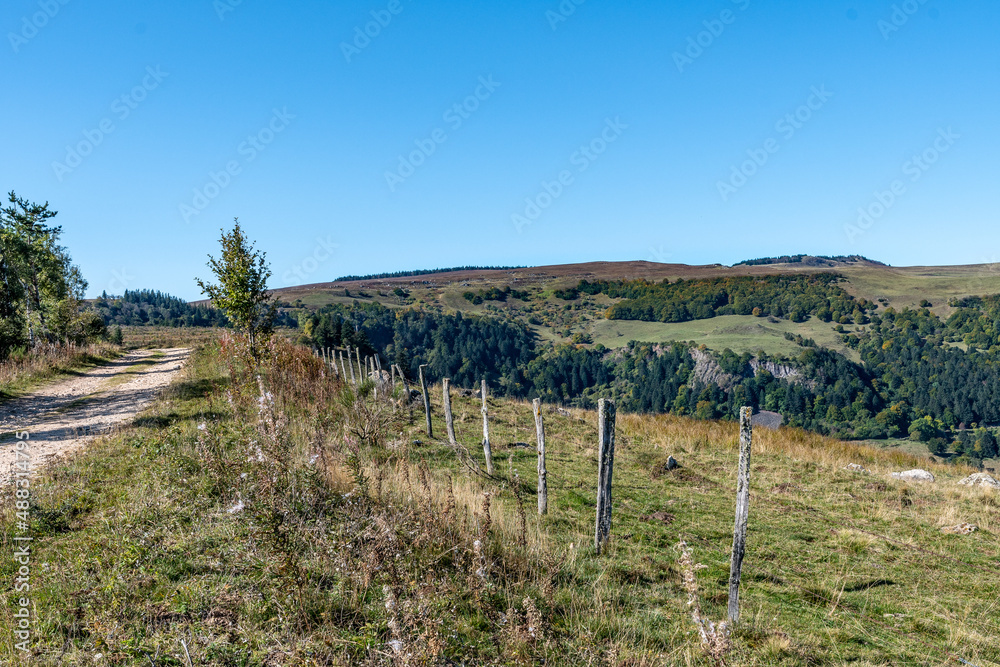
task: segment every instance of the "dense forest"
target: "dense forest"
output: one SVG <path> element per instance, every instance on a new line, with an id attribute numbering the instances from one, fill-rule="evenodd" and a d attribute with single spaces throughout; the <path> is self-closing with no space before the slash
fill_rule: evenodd
<path id="1" fill-rule="evenodd" d="M 33 203 L 11 192 L 8 197 L 9 205 L 0 210 L 0 362 L 16 350 L 33 348 L 42 343 L 83 342 L 89 338 L 103 336 L 106 332 L 101 319 L 83 309 L 82 301 L 87 284 L 77 266 L 73 264 L 67 249 L 59 244 L 62 228 L 50 223 L 58 215 L 45 204 Z"/>
<path id="2" fill-rule="evenodd" d="M 104 293 L 94 301 L 93 307 L 107 325 L 124 325 L 197 326 L 228 326 L 228 320 L 222 311 L 206 305 L 192 305 L 181 299 L 162 292 L 144 289 L 131 291 L 126 290 L 122 296 L 110 296 Z"/>
<path id="3" fill-rule="evenodd" d="M 180 298 L 158 291 L 142 289 L 132 291 L 126 290 L 122 296 L 110 296 L 104 293 L 93 302 L 92 307 L 107 326 L 113 325 L 187 327 L 229 327 L 229 321 L 222 311 L 207 305 L 189 303 Z M 296 319 L 283 310 L 276 317 L 276 325 L 296 327 L 298 323 Z"/>
<path id="4" fill-rule="evenodd" d="M 756 277 L 732 277 L 655 283 L 642 280 L 628 281 L 581 281 L 575 290 L 588 294 L 603 293 L 610 297 L 624 299 L 608 309 L 607 318 L 612 319 L 675 322 L 704 319 L 722 315 L 742 315 L 769 316 L 801 322 L 813 315 L 826 322 L 835 321 L 844 324 L 853 322 L 864 323 L 868 312 L 873 311 L 877 305 L 863 299 L 855 299 L 838 285 L 844 278 L 832 273 Z"/>
<path id="5" fill-rule="evenodd" d="M 762 265 L 785 264 L 823 265 L 834 262 L 847 263 L 854 263 L 863 262 L 877 265 L 886 266 L 881 262 L 872 260 L 860 255 L 834 256 L 797 254 L 774 257 L 769 257 L 746 260 L 737 263 L 732 266 L 757 266 Z"/>

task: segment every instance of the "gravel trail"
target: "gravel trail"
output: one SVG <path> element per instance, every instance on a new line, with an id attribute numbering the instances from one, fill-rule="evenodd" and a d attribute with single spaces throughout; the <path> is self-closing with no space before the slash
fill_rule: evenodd
<path id="1" fill-rule="evenodd" d="M 0 404 L 0 484 L 8 481 L 16 461 L 16 432 L 29 432 L 31 467 L 36 468 L 56 457 L 80 448 L 93 438 L 131 420 L 151 403 L 157 394 L 176 377 L 191 352 L 187 347 L 157 350 L 137 350 L 79 376 L 50 384 L 29 395 Z"/>

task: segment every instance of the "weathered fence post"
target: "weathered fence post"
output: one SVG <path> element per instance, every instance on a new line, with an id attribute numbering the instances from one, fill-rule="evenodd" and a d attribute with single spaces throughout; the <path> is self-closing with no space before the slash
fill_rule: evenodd
<path id="1" fill-rule="evenodd" d="M 597 554 L 600 554 L 602 546 L 608 539 L 610 534 L 612 510 L 612 485 L 615 437 L 616 408 L 614 402 L 608 399 L 600 399 L 598 406 L 599 464 L 599 475 L 595 535 L 595 547 Z"/>
<path id="2" fill-rule="evenodd" d="M 745 553 L 746 535 L 749 504 L 749 481 L 751 448 L 752 440 L 752 407 L 741 407 L 740 412 L 740 452 L 737 487 L 737 499 L 733 543 L 731 561 L 730 584 L 728 606 L 728 614 L 731 625 L 735 625 L 739 619 L 739 588 L 742 563 Z"/>
<path id="3" fill-rule="evenodd" d="M 487 404 L 487 383 L 484 377 L 481 382 L 481 392 L 482 406 L 481 410 L 483 419 L 483 447 L 487 470 L 487 474 L 492 476 L 494 472 L 491 447 L 489 436 L 488 409 Z"/>
<path id="4" fill-rule="evenodd" d="M 364 383 L 365 373 L 362 366 L 362 359 L 360 353 L 360 348 L 356 346 L 355 351 L 359 374 L 359 381 Z"/>
<path id="5" fill-rule="evenodd" d="M 357 380 L 355 374 L 354 366 L 353 361 L 351 357 L 351 350 L 349 346 L 346 348 L 347 356 L 347 364 L 350 370 L 350 375 L 352 384 L 357 385 Z"/>
<path id="6" fill-rule="evenodd" d="M 341 376 L 346 383 L 347 377 L 347 372 L 346 367 L 344 361 L 344 356 L 342 351 L 338 351 L 339 358 L 342 372 Z"/>
<path id="7" fill-rule="evenodd" d="M 400 377 L 403 384 L 405 390 L 408 395 L 410 390 L 409 382 L 402 368 L 397 364 L 395 364 L 394 367 L 398 372 L 399 377 Z"/>
<path id="8" fill-rule="evenodd" d="M 453 446 L 457 446 L 457 440 L 455 435 L 450 397 L 450 378 L 442 378 L 443 394 L 443 400 L 445 415 L 446 427 L 449 443 Z"/>
<path id="9" fill-rule="evenodd" d="M 547 475 L 545 457 L 545 440 L 544 427 L 541 412 L 541 402 L 539 398 L 533 399 L 533 410 L 536 429 L 538 462 L 537 461 L 538 484 L 537 494 L 538 508 L 539 515 L 547 514 Z"/>
<path id="10" fill-rule="evenodd" d="M 419 365 L 419 375 L 425 411 L 426 425 L 427 434 L 429 438 L 433 438 L 430 403 L 424 371 L 425 365 Z"/>

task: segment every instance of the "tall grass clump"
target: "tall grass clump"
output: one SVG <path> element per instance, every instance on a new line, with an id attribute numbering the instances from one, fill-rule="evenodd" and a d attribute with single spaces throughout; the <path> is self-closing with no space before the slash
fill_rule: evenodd
<path id="1" fill-rule="evenodd" d="M 71 342 L 66 344 L 45 343 L 30 349 L 20 348 L 13 350 L 6 359 L 0 362 L 0 399 L 22 393 L 37 383 L 53 378 L 72 370 L 103 363 L 120 355 L 121 351 L 120 347 L 107 342 L 96 342 L 81 344 Z"/>

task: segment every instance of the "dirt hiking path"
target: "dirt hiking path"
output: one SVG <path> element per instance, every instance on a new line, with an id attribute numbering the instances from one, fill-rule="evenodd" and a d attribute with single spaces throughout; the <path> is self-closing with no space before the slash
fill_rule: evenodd
<path id="1" fill-rule="evenodd" d="M 0 485 L 10 478 L 17 458 L 15 433 L 26 431 L 30 434 L 31 468 L 35 469 L 57 456 L 76 450 L 98 435 L 130 420 L 150 404 L 158 392 L 172 381 L 191 352 L 187 347 L 170 349 L 133 351 L 107 364 L 70 379 L 53 383 L 29 395 L 0 404 Z"/>

